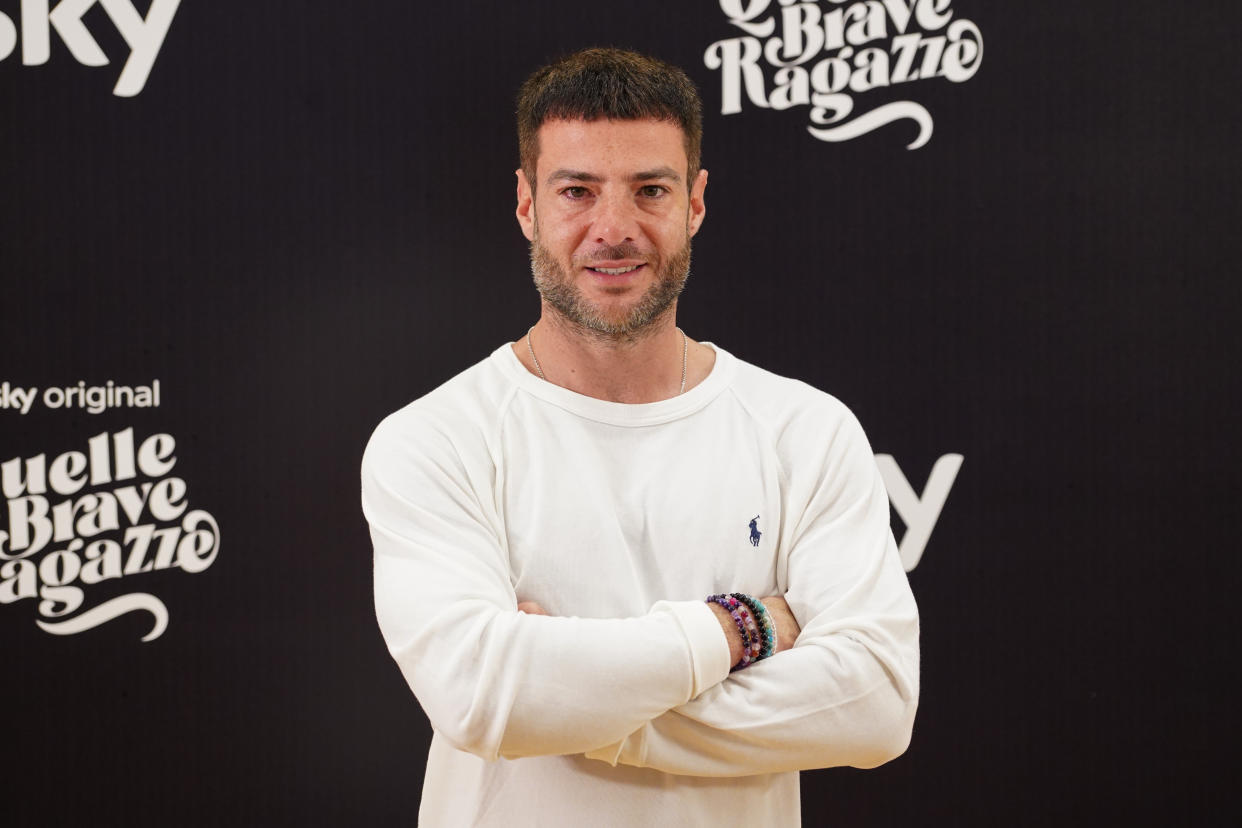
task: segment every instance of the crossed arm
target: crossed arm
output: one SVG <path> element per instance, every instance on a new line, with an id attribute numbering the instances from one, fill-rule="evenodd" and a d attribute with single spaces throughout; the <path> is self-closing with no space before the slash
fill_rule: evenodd
<path id="1" fill-rule="evenodd" d="M 377 617 L 391 652 L 438 733 L 456 747 L 487 758 L 576 753 L 603 761 L 649 767 L 675 774 L 733 776 L 837 765 L 874 766 L 902 753 L 909 739 L 918 693 L 917 613 L 888 528 L 888 504 L 865 439 L 841 456 L 813 465 L 825 479 L 798 486 L 811 493 L 805 502 L 788 504 L 797 513 L 788 536 L 787 593 L 772 601 L 778 621 L 787 604 L 786 633 L 800 625 L 800 634 L 782 635 L 782 652 L 731 676 L 739 651 L 730 652 L 728 626 L 702 601 L 660 601 L 643 617 L 621 619 L 558 618 L 521 611 L 512 587 L 499 519 L 476 493 L 489 490 L 488 470 L 468 467 L 448 446 L 387 444 L 364 463 L 363 499 L 374 542 Z"/>
<path id="2" fill-rule="evenodd" d="M 777 632 L 777 644 L 774 653 L 783 652 L 791 648 L 800 631 L 798 624 L 784 599 L 779 596 L 769 596 L 760 599 L 768 613 Z M 708 606 L 715 615 L 725 636 L 729 649 L 729 663 L 733 668 L 741 661 L 744 645 L 741 632 L 729 613 L 720 605 L 713 603 Z M 519 601 L 517 608 L 519 612 L 532 615 L 550 616 L 551 614 L 535 601 Z"/>

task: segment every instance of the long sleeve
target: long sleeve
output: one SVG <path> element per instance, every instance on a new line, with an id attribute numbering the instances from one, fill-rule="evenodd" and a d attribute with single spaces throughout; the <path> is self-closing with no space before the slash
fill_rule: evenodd
<path id="1" fill-rule="evenodd" d="M 434 417 L 407 408 L 385 421 L 372 438 L 363 461 L 362 498 L 373 541 L 376 612 L 388 648 L 437 731 L 455 747 L 486 758 L 575 753 L 615 741 L 723 680 L 728 672 L 727 648 L 714 615 L 699 602 L 659 602 L 643 617 L 611 620 L 530 616 L 518 612 L 503 531 L 492 496 L 497 482 L 496 464 L 484 437 L 457 423 L 448 429 Z"/>
<path id="2" fill-rule="evenodd" d="M 833 424 L 806 412 L 777 436 L 789 496 L 783 542 L 788 545 L 787 601 L 803 629 L 795 647 L 738 673 L 689 702 L 652 719 L 623 740 L 589 752 L 588 757 L 685 775 L 733 776 L 843 765 L 872 767 L 901 754 L 909 743 L 918 697 L 918 616 L 889 526 L 889 504 L 868 443 L 853 416 L 840 407 Z"/>

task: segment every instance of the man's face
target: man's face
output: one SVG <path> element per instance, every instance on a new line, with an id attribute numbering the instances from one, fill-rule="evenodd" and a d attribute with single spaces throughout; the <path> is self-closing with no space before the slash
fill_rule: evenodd
<path id="1" fill-rule="evenodd" d="M 627 336 L 640 332 L 675 303 L 689 273 L 690 239 L 697 231 L 706 212 L 703 199 L 707 173 L 701 170 L 688 187 L 685 179 L 687 162 L 680 126 L 663 120 L 590 121 L 548 121 L 540 129 L 534 193 L 522 170 L 518 170 L 518 220 L 531 244 L 532 271 L 542 298 L 569 321 L 585 329 L 612 336 Z"/>

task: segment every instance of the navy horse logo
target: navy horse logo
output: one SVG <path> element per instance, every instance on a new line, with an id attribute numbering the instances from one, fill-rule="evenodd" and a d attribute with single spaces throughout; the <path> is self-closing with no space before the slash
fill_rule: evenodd
<path id="1" fill-rule="evenodd" d="M 761 532 L 758 528 L 757 524 L 759 517 L 758 515 L 749 522 L 750 536 L 749 540 L 751 544 L 756 547 L 760 544 Z"/>

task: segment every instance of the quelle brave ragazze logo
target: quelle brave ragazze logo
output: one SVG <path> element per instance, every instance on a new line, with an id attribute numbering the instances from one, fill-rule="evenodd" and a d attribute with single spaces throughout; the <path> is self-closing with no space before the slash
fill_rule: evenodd
<path id="1" fill-rule="evenodd" d="M 182 0 L 151 0 L 145 18 L 130 0 L 21 0 L 15 12 L 0 8 L 0 62 L 19 55 L 21 64 L 28 67 L 45 65 L 51 59 L 53 34 L 62 42 L 74 59 L 84 66 L 101 67 L 109 64 L 110 60 L 82 18 L 98 4 L 130 49 L 113 91 L 116 96 L 131 97 L 143 91 Z"/>
<path id="2" fill-rule="evenodd" d="M 38 611 L 37 625 L 46 632 L 62 635 L 79 633 L 135 610 L 151 614 L 152 627 L 142 640 L 158 639 L 168 624 L 168 612 L 162 600 L 149 592 L 172 572 L 201 573 L 217 559 L 221 535 L 215 518 L 205 510 L 189 508 L 187 481 L 174 473 L 176 442 L 170 433 L 156 433 L 138 442 L 131 427 L 114 433 L 103 432 L 87 440 L 83 450 L 67 450 L 50 459 L 47 453 L 9 459 L 0 465 L 0 483 L 6 503 L 7 527 L 0 531 L 0 606 L 32 601 Z M 144 591 L 131 591 L 92 606 L 88 594 L 115 581 L 128 587 L 132 578 Z"/>
<path id="3" fill-rule="evenodd" d="M 707 68 L 719 73 L 722 115 L 742 113 L 745 105 L 774 110 L 809 107 L 809 133 L 823 142 L 848 141 L 885 125 L 908 119 L 917 124 L 918 133 L 907 149 L 917 149 L 931 140 L 933 117 L 923 105 L 912 100 L 895 100 L 866 110 L 863 103 L 871 91 L 939 78 L 961 84 L 977 74 L 983 58 L 983 37 L 976 23 L 956 17 L 950 0 L 718 0 L 729 24 L 744 34 L 718 40 L 707 47 L 703 58 Z"/>

